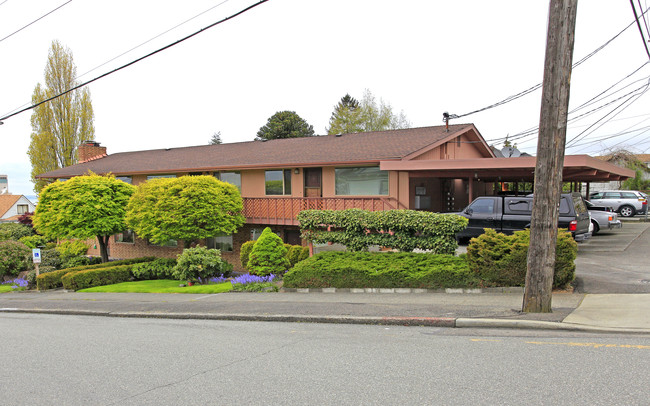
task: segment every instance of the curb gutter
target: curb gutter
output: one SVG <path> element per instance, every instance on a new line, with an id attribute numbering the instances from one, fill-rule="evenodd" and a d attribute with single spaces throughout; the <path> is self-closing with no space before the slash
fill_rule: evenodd
<path id="1" fill-rule="evenodd" d="M 601 327 L 555 322 L 523 320 L 477 318 L 421 317 L 378 317 L 279 315 L 221 314 L 205 313 L 174 313 L 152 312 L 117 312 L 78 310 L 0 308 L 0 313 L 21 313 L 69 315 L 132 318 L 148 318 L 194 320 L 260 321 L 275 322 L 342 324 L 410 326 L 457 328 L 494 328 L 568 331 L 602 333 L 650 334 L 650 329 L 618 328 Z"/>

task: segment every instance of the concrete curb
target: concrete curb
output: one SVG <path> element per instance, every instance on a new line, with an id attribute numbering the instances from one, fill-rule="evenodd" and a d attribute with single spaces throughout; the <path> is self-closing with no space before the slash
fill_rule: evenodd
<path id="1" fill-rule="evenodd" d="M 457 318 L 455 327 L 460 328 L 498 328 L 519 329 L 542 330 L 554 330 L 605 333 L 647 334 L 650 334 L 650 329 L 620 328 L 582 325 L 560 322 L 553 322 L 530 320 L 495 319 L 467 318 Z"/>
<path id="2" fill-rule="evenodd" d="M 115 312 L 80 310 L 0 308 L 1 313 L 18 313 L 72 315 L 129 318 L 149 318 L 191 320 L 214 320 L 313 323 L 406 326 L 440 327 L 449 328 L 472 328 L 546 330 L 604 333 L 650 334 L 650 329 L 614 328 L 581 325 L 557 322 L 548 322 L 544 321 L 479 318 L 420 317 L 370 317 L 348 316 L 316 316 L 294 315 L 260 315 L 238 314 L 188 313 L 138 312 Z"/>
<path id="3" fill-rule="evenodd" d="M 438 294 L 442 293 L 451 294 L 470 294 L 493 293 L 524 293 L 524 287 L 506 287 L 465 289 L 461 288 L 429 289 L 407 288 L 283 288 L 279 289 L 283 293 L 371 293 L 386 294 L 390 293 L 397 294 L 418 294 L 433 293 Z"/>

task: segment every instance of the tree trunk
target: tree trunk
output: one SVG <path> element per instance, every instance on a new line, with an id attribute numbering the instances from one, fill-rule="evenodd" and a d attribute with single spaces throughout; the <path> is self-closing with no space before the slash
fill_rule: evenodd
<path id="1" fill-rule="evenodd" d="M 531 223 L 530 245 L 528 253 L 525 291 L 522 308 L 522 312 L 536 312 L 551 313 L 552 287 L 554 271 L 557 233 L 565 144 L 575 24 L 576 18 L 577 0 L 550 0 L 550 6 L 545 63 L 536 165 L 534 183 L 534 196 Z"/>
<path id="2" fill-rule="evenodd" d="M 109 260 L 109 251 L 108 253 L 109 240 L 110 236 L 97 236 L 98 244 L 99 242 L 100 252 L 100 256 L 101 258 L 103 263 L 108 262 Z"/>

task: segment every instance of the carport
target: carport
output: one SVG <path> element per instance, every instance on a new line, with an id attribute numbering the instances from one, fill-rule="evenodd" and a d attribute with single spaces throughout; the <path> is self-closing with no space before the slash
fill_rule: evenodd
<path id="1" fill-rule="evenodd" d="M 402 173 L 408 173 L 409 183 L 410 207 L 417 209 L 427 209 L 423 207 L 418 207 L 418 189 L 426 191 L 425 185 L 433 185 L 433 191 L 424 193 L 442 196 L 443 202 L 430 208 L 435 211 L 456 211 L 468 204 L 477 196 L 498 193 L 497 184 L 501 182 L 534 182 L 534 175 L 537 157 L 531 156 L 524 157 L 435 160 L 418 160 L 384 161 L 380 163 L 380 170 L 396 171 Z M 594 182 L 621 181 L 635 176 L 634 171 L 585 155 L 567 155 L 564 160 L 563 171 L 563 182 L 571 182 L 575 191 L 579 182 L 585 183 L 589 195 L 589 183 Z M 431 183 L 431 179 L 436 179 L 438 183 Z"/>

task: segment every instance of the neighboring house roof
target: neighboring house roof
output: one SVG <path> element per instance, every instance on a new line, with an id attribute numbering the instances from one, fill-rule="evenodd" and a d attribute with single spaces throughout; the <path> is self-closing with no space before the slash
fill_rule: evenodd
<path id="1" fill-rule="evenodd" d="M 314 166 L 345 164 L 379 163 L 379 161 L 404 159 L 420 151 L 425 151 L 468 132 L 474 133 L 486 157 L 494 156 L 473 124 L 449 125 L 449 132 L 442 126 L 351 134 L 321 136 L 234 143 L 116 153 L 60 169 L 41 174 L 38 178 L 64 178 L 86 174 L 89 170 L 101 174 L 111 172 L 116 175 L 125 174 L 145 174 L 234 169 L 281 167 Z"/>
<path id="2" fill-rule="evenodd" d="M 4 195 L 0 195 L 0 218 L 4 218 L 5 214 L 15 205 L 22 196 L 23 195 L 8 195 L 2 194 Z"/>

